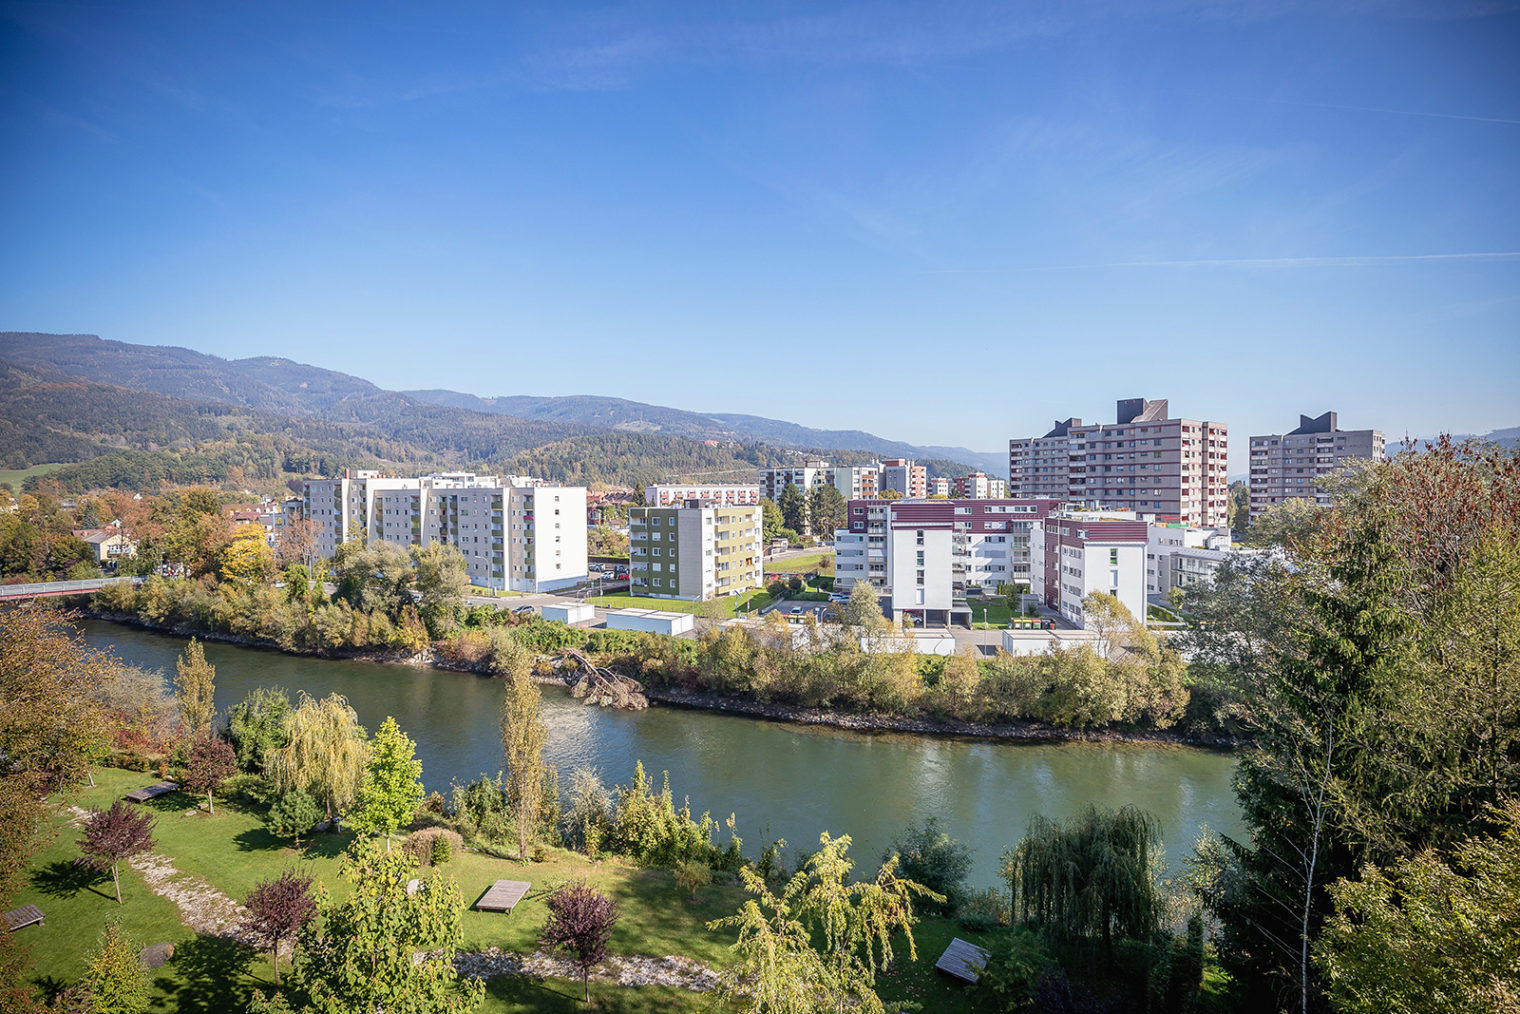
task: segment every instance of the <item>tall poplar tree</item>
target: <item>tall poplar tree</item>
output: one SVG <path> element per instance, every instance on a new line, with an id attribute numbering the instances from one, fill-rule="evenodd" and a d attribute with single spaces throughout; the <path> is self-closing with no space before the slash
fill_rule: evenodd
<path id="1" fill-rule="evenodd" d="M 214 689 L 215 667 L 206 661 L 203 647 L 197 639 L 192 638 L 185 651 L 176 662 L 177 673 L 175 683 L 181 716 L 187 731 L 193 736 L 209 735 L 214 714 Z"/>
<path id="2" fill-rule="evenodd" d="M 506 693 L 501 719 L 502 740 L 508 776 L 507 787 L 508 797 L 514 807 L 518 829 L 520 859 L 525 862 L 530 858 L 529 847 L 533 840 L 538 820 L 544 773 L 543 749 L 547 741 L 547 728 L 540 714 L 540 691 L 532 680 L 530 667 L 524 660 L 505 671 Z"/>

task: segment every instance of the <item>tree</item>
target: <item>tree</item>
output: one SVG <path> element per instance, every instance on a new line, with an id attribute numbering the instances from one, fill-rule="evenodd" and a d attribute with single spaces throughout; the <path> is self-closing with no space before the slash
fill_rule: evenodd
<path id="1" fill-rule="evenodd" d="M 93 692 L 108 681 L 121 664 L 108 655 L 85 648 L 76 632 L 52 611 L 27 608 L 0 608 L 0 754 L 7 759 L 0 777 L 21 777 L 39 789 L 57 789 L 85 776 L 106 740 L 108 729 Z"/>
<path id="2" fill-rule="evenodd" d="M 952 838 L 941 829 L 938 817 L 930 816 L 920 824 L 911 825 L 892 840 L 892 847 L 883 853 L 883 862 L 896 857 L 901 875 L 944 897 L 943 909 L 947 913 L 952 913 L 958 908 L 964 882 L 971 868 L 971 851 L 965 844 Z"/>
<path id="3" fill-rule="evenodd" d="M 138 956 L 136 947 L 115 922 L 109 922 L 104 930 L 81 983 L 82 989 L 83 1010 L 93 1014 L 144 1014 L 150 1009 L 150 979 Z"/>
<path id="4" fill-rule="evenodd" d="M 220 569 L 224 581 L 247 586 L 265 583 L 275 571 L 276 563 L 274 551 L 267 544 L 264 525 L 245 525 L 236 529 L 231 540 L 222 551 Z"/>
<path id="5" fill-rule="evenodd" d="M 785 527 L 799 533 L 807 531 L 807 505 L 804 493 L 793 483 L 788 480 L 778 497 L 778 506 L 781 512 Z"/>
<path id="6" fill-rule="evenodd" d="M 508 777 L 507 794 L 515 809 L 519 844 L 519 859 L 525 863 L 532 857 L 529 848 L 535 838 L 544 773 L 543 749 L 547 741 L 547 728 L 540 714 L 540 693 L 526 666 L 518 666 L 506 674 L 506 692 L 501 719 L 502 740 Z"/>
<path id="7" fill-rule="evenodd" d="M 409 552 L 403 547 L 384 541 L 367 543 L 351 540 L 338 547 L 331 564 L 331 573 L 336 586 L 336 597 L 347 601 L 354 609 L 367 614 L 382 613 L 394 620 L 399 618 L 403 606 L 411 603 L 408 593 L 414 577 Z"/>
<path id="8" fill-rule="evenodd" d="M 203 646 L 193 636 L 184 653 L 177 659 L 175 684 L 182 718 L 187 732 L 192 736 L 209 734 L 214 716 L 214 689 L 215 669 L 205 658 Z"/>
<path id="9" fill-rule="evenodd" d="M 761 499 L 762 517 L 762 538 L 767 543 L 779 536 L 782 528 L 787 526 L 783 515 L 776 502 L 767 497 Z"/>
<path id="10" fill-rule="evenodd" d="M 848 599 L 841 611 L 841 622 L 847 626 L 857 628 L 864 632 L 879 632 L 886 629 L 887 624 L 876 589 L 866 580 L 858 579 L 853 582 Z"/>
<path id="11" fill-rule="evenodd" d="M 322 807 L 304 790 L 292 789 L 279 797 L 266 815 L 266 822 L 271 833 L 279 837 L 291 838 L 299 848 L 301 836 L 308 832 L 322 817 Z"/>
<path id="12" fill-rule="evenodd" d="M 248 911 L 243 924 L 244 929 L 270 951 L 275 968 L 276 985 L 280 983 L 279 951 L 282 942 L 294 939 L 299 931 L 315 913 L 316 903 L 310 893 L 313 876 L 287 868 L 275 879 L 262 881 L 254 887 L 244 903 Z"/>
<path id="13" fill-rule="evenodd" d="M 231 745 L 217 736 L 209 735 L 196 739 L 190 749 L 181 779 L 185 788 L 195 792 L 206 792 L 208 799 L 208 809 L 214 815 L 214 791 L 225 781 L 237 772 L 235 753 Z"/>
<path id="14" fill-rule="evenodd" d="M 893 940 L 901 933 L 907 944 L 910 959 L 916 960 L 914 897 L 942 904 L 945 898 L 897 874 L 897 860 L 889 858 L 872 881 L 850 882 L 853 863 L 846 855 L 851 839 L 846 834 L 834 839 L 826 832 L 820 835 L 820 846 L 778 894 L 748 865 L 738 871 L 750 895 L 736 915 L 708 923 L 709 930 L 736 928 L 739 936 L 732 948 L 738 957 L 736 965 L 724 974 L 717 991 L 720 998 L 761 1014 L 809 1014 L 814 1011 L 856 1009 L 868 1014 L 882 1014 L 884 1008 L 874 989 L 876 973 L 893 961 Z"/>
<path id="15" fill-rule="evenodd" d="M 1457 1014 L 1520 1009 L 1520 860 L 1520 801 L 1512 799 L 1493 813 L 1502 830 L 1497 837 L 1479 834 L 1465 839 L 1449 860 L 1431 849 L 1399 862 L 1387 873 L 1369 863 L 1358 880 L 1340 880 L 1328 886 L 1336 907 L 1316 948 L 1316 960 L 1327 976 L 1336 1008 L 1349 1014 Z"/>
<path id="16" fill-rule="evenodd" d="M 462 605 L 469 582 L 465 557 L 458 548 L 449 543 L 432 542 L 425 546 L 413 546 L 411 552 L 416 574 L 416 589 L 420 595 L 419 605 L 422 618 L 435 633 L 440 635 L 458 622 L 452 619 L 457 608 Z"/>
<path id="17" fill-rule="evenodd" d="M 696 901 L 697 890 L 710 884 L 712 880 L 712 869 L 706 862 L 698 861 L 687 861 L 677 866 L 675 872 L 675 878 L 677 885 L 688 892 L 690 901 Z"/>
<path id="18" fill-rule="evenodd" d="M 281 688 L 256 687 L 243 701 L 233 707 L 228 716 L 228 734 L 234 746 L 238 766 L 247 773 L 261 774 L 265 772 L 268 755 L 286 743 L 286 726 L 291 710 L 289 698 Z"/>
<path id="19" fill-rule="evenodd" d="M 846 523 L 847 507 L 846 501 L 839 490 L 830 484 L 823 484 L 812 489 L 807 495 L 807 516 L 811 534 L 830 539 L 836 530 L 844 527 Z"/>
<path id="20" fill-rule="evenodd" d="M 1038 815 L 1031 819 L 1029 829 L 1020 844 L 1004 853 L 1001 871 L 1011 890 L 1018 919 L 1049 929 L 1059 939 L 1078 942 L 1098 938 L 1110 950 L 1114 933 L 1125 939 L 1149 941 L 1159 925 L 1161 906 L 1153 865 L 1160 846 L 1159 827 L 1153 816 L 1131 805 L 1112 812 L 1091 806 L 1069 821 L 1053 821 Z"/>
<path id="21" fill-rule="evenodd" d="M 1229 527 L 1237 532 L 1244 532 L 1249 523 L 1249 484 L 1243 480 L 1237 480 L 1229 484 L 1228 514 L 1227 519 Z"/>
<path id="22" fill-rule="evenodd" d="M 357 831 L 368 831 L 385 836 L 387 852 L 390 848 L 390 836 L 412 819 L 424 796 L 424 790 L 421 783 L 422 765 L 415 757 L 415 743 L 402 731 L 392 717 L 387 717 L 373 739 L 358 800 L 348 822 Z"/>
<path id="23" fill-rule="evenodd" d="M 80 847 L 89 865 L 99 870 L 111 869 L 117 901 L 121 904 L 119 862 L 148 851 L 156 844 L 152 834 L 155 822 L 150 812 L 133 810 L 117 799 L 108 811 L 93 811 L 84 821 Z"/>
<path id="24" fill-rule="evenodd" d="M 618 917 L 616 903 L 584 883 L 575 883 L 552 895 L 548 900 L 549 916 L 539 940 L 540 945 L 552 951 L 563 951 L 581 972 L 583 979 L 584 1001 L 589 1003 L 589 976 L 592 970 L 608 956 L 607 945 Z"/>
<path id="25" fill-rule="evenodd" d="M 362 783 L 368 752 L 364 729 L 358 723 L 357 716 L 344 697 L 335 693 L 317 702 L 303 693 L 299 705 L 288 720 L 286 744 L 267 755 L 269 772 L 277 789 L 284 792 L 297 788 L 303 789 L 321 801 L 329 818 L 346 809 L 354 799 Z"/>
<path id="26" fill-rule="evenodd" d="M 352 888 L 341 901 L 319 883 L 315 897 L 316 913 L 300 930 L 288 986 L 299 1007 L 317 1014 L 431 1014 L 462 1014 L 477 1007 L 483 996 L 482 982 L 460 978 L 453 963 L 460 940 L 463 901 L 456 881 L 435 871 L 415 892 L 406 889 L 416 869 L 405 849 L 385 853 L 373 838 L 356 839 L 340 861 L 339 875 Z"/>

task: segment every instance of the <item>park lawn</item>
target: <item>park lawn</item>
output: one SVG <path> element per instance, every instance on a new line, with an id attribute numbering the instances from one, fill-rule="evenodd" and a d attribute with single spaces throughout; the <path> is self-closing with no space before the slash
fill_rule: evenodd
<path id="1" fill-rule="evenodd" d="M 46 475 L 66 467 L 66 463 L 49 463 L 36 465 L 26 469 L 15 470 L 7 469 L 0 469 L 0 483 L 9 483 L 14 491 L 20 492 L 26 479 L 35 476 Z"/>
<path id="2" fill-rule="evenodd" d="M 692 613 L 695 605 L 698 616 L 703 604 L 694 603 L 690 600 L 618 594 L 603 594 L 586 600 L 605 608 L 636 608 L 688 613 Z M 739 615 L 741 607 L 750 612 L 754 612 L 770 604 L 770 597 L 765 591 L 757 589 L 748 593 L 723 597 L 713 600 L 723 611 L 724 616 L 730 618 Z"/>
<path id="3" fill-rule="evenodd" d="M 768 561 L 763 565 L 763 570 L 768 573 L 799 573 L 816 572 L 827 575 L 832 575 L 834 571 L 834 553 L 828 549 L 774 562 Z"/>
<path id="4" fill-rule="evenodd" d="M 116 906 L 108 875 L 103 879 L 76 866 L 78 833 L 59 809 L 53 823 L 57 836 L 34 860 L 31 874 L 15 904 L 35 904 L 47 914 L 44 925 L 21 931 L 39 986 L 51 992 L 78 980 L 107 920 L 118 919 L 137 947 L 167 941 L 177 944 L 176 957 L 154 977 L 155 1010 L 242 1010 L 253 987 L 274 984 L 270 959 L 223 941 L 198 937 L 182 923 L 176 905 L 154 894 L 137 874 L 123 864 L 123 906 Z M 456 880 L 468 907 L 497 879 L 528 879 L 535 887 L 511 915 L 465 910 L 462 921 L 462 950 L 479 950 L 491 946 L 531 952 L 546 917 L 546 895 L 559 885 L 582 878 L 617 900 L 622 916 L 611 943 L 612 953 L 632 955 L 682 955 L 714 965 L 727 964 L 732 934 L 708 931 L 704 923 L 736 912 L 745 895 L 731 882 L 703 888 L 694 904 L 675 885 L 672 871 L 637 867 L 617 858 L 595 861 L 569 851 L 549 849 L 547 860 L 526 865 L 473 852 L 462 853 L 438 869 Z M 239 902 L 256 883 L 294 865 L 307 869 L 336 894 L 346 893 L 348 886 L 337 879 L 338 858 L 353 836 L 318 834 L 298 851 L 264 831 L 260 806 L 219 800 L 215 816 L 203 812 L 204 799 L 178 792 L 146 804 L 157 813 L 154 851 L 169 858 L 180 872 L 197 875 Z M 582 1009 L 579 984 L 557 979 L 537 981 L 515 977 L 489 980 L 482 1012 Z M 703 1010 L 707 997 L 679 989 L 592 984 L 598 1009 L 637 1012 Z M 97 786 L 71 793 L 66 804 L 103 809 L 126 792 L 158 780 L 151 775 L 114 769 L 96 771 Z"/>

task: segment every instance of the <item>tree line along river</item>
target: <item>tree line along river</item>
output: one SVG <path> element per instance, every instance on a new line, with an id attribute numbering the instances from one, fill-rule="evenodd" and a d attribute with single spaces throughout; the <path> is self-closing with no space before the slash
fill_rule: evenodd
<path id="1" fill-rule="evenodd" d="M 1035 744 L 848 731 L 655 705 L 642 713 L 587 707 L 564 691 L 545 687 L 542 710 L 550 733 L 546 757 L 559 771 L 562 794 L 578 766 L 595 768 L 609 787 L 631 781 L 636 761 L 642 760 L 657 788 L 666 770 L 677 802 L 688 796 L 694 815 L 708 809 L 719 822 L 733 812 L 746 853 L 754 856 L 765 841 L 786 838 L 789 856 L 816 846 L 820 831 L 851 834 L 861 872 L 871 872 L 895 833 L 924 816 L 938 816 L 947 832 L 973 848 L 972 886 L 996 885 L 1000 853 L 1021 838 L 1031 815 L 1068 816 L 1090 803 L 1113 808 L 1132 802 L 1159 818 L 1170 861 L 1185 855 L 1203 825 L 1235 837 L 1243 831 L 1231 786 L 1234 758 L 1230 754 L 1170 745 L 1118 743 Z M 205 655 L 216 668 L 216 706 L 222 714 L 260 685 L 321 697 L 333 692 L 346 696 L 370 732 L 391 715 L 415 741 L 429 792 L 502 769 L 499 723 L 502 684 L 473 675 L 400 665 L 323 660 L 209 641 Z M 82 623 L 89 645 L 110 649 L 130 664 L 172 675 L 186 639 L 103 621 Z"/>

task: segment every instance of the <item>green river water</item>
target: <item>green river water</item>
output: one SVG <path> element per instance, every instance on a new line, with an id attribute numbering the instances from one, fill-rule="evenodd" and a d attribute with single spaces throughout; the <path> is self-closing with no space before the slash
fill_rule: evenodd
<path id="1" fill-rule="evenodd" d="M 607 784 L 627 783 L 639 759 L 657 782 L 666 770 L 676 798 L 689 797 L 694 814 L 709 809 L 719 820 L 734 812 L 746 852 L 754 855 L 763 841 L 781 837 L 797 848 L 814 848 L 820 831 L 851 834 L 860 866 L 871 871 L 894 834 L 922 816 L 938 815 L 947 831 L 973 848 L 972 884 L 994 885 L 1000 852 L 1018 840 L 1032 815 L 1067 816 L 1089 803 L 1113 807 L 1133 802 L 1158 817 L 1172 859 L 1186 853 L 1202 825 L 1233 836 L 1242 832 L 1230 783 L 1235 761 L 1226 753 L 1163 745 L 1077 743 L 1040 745 L 897 734 L 859 733 L 656 705 L 645 712 L 620 712 L 587 706 L 560 691 L 545 688 L 543 710 L 550 734 L 548 753 L 566 789 L 575 767 L 597 768 Z M 450 782 L 498 772 L 502 765 L 498 720 L 501 684 L 475 676 L 395 665 L 321 660 L 210 642 L 205 654 L 216 667 L 216 704 L 223 713 L 257 686 L 277 686 L 319 697 L 335 691 L 346 696 L 371 732 L 390 714 L 416 742 L 427 788 L 447 791 Z M 101 621 L 83 623 L 89 644 L 112 648 L 126 662 L 171 674 L 185 639 Z"/>

